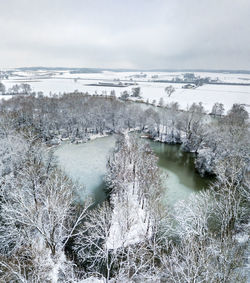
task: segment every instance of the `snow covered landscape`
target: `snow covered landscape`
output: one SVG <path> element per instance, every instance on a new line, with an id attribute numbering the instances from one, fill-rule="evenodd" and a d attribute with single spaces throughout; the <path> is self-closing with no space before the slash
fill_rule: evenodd
<path id="1" fill-rule="evenodd" d="M 62 0 L 58 1 L 40 0 L 9 0 L 0 2 L 0 24 L 1 28 L 0 61 L 0 283 L 250 283 L 250 38 L 250 0 L 197 1 L 165 0 L 146 1 L 142 0 Z"/>
<path id="2" fill-rule="evenodd" d="M 146 280 L 157 282 L 163 278 L 175 283 L 189 275 L 192 281 L 198 272 L 199 282 L 207 278 L 212 282 L 227 276 L 226 272 L 218 273 L 219 266 L 213 258 L 219 256 L 223 268 L 229 268 L 230 275 L 233 280 L 245 280 L 248 273 L 249 241 L 248 233 L 249 169 L 249 113 L 248 84 L 236 81 L 236 74 L 216 79 L 216 83 L 208 82 L 203 73 L 161 73 L 161 82 L 155 80 L 155 72 L 117 72 L 105 71 L 98 73 L 78 74 L 81 78 L 75 77 L 75 71 L 34 72 L 11 70 L 8 78 L 2 79 L 0 162 L 2 207 L 0 212 L 2 224 L 0 240 L 3 258 L 0 262 L 0 276 L 6 281 L 25 276 L 22 270 L 29 268 L 29 261 L 24 260 L 20 270 L 14 259 L 23 260 L 23 256 L 30 258 L 32 263 L 28 282 L 48 278 L 53 282 L 127 282 L 142 282 Z M 162 82 L 169 79 L 170 75 L 184 82 Z M 25 245 L 33 247 L 23 255 L 21 251 Z M 192 83 L 185 81 L 187 76 L 196 80 Z M 149 143 L 142 141 L 140 137 L 150 139 Z M 202 265 L 195 265 L 197 256 Z"/>
<path id="3" fill-rule="evenodd" d="M 56 69 L 49 71 L 44 71 L 40 70 L 34 71 L 24 71 L 12 70 L 8 80 L 4 79 L 2 81 L 7 90 L 17 84 L 26 83 L 30 85 L 33 91 L 38 92 L 43 92 L 44 95 L 59 94 L 76 91 L 87 92 L 91 95 L 95 94 L 104 95 L 110 95 L 110 91 L 115 91 L 116 95 L 120 96 L 123 91 L 131 92 L 133 87 L 140 87 L 141 91 L 141 99 L 146 102 L 158 102 L 162 98 L 165 104 L 173 102 L 178 102 L 182 110 L 186 110 L 193 102 L 197 103 L 202 102 L 207 112 L 211 112 L 213 105 L 217 102 L 223 104 L 226 111 L 230 109 L 234 103 L 243 104 L 250 113 L 250 74 L 211 73 L 207 72 L 193 72 L 195 76 L 202 78 L 208 77 L 212 80 L 218 79 L 220 83 L 237 83 L 240 85 L 227 85 L 205 84 L 193 89 L 184 89 L 185 83 L 170 83 L 156 82 L 159 80 L 171 80 L 176 77 L 182 78 L 185 72 L 138 72 L 100 71 L 100 73 L 70 73 L 73 71 L 61 71 Z M 98 86 L 90 86 L 90 84 L 97 84 L 102 82 L 117 83 L 117 81 L 122 83 L 127 82 L 134 83 L 134 85 L 125 87 Z M 164 89 L 169 85 L 173 86 L 175 90 L 173 94 L 169 97 Z M 10 96 L 6 95 L 1 98 L 7 98 Z M 154 78 L 156 75 L 157 79 Z"/>

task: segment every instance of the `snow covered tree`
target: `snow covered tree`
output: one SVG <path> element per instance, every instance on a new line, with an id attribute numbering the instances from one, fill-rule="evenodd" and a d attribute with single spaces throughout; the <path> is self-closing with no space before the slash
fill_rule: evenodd
<path id="1" fill-rule="evenodd" d="M 20 85 L 16 84 L 12 86 L 8 91 L 10 94 L 19 94 L 20 89 Z"/>
<path id="2" fill-rule="evenodd" d="M 167 234 L 173 233 L 177 239 L 175 241 L 165 242 L 169 252 L 161 254 L 161 262 L 162 266 L 160 270 L 164 270 L 164 277 L 167 282 L 245 282 L 245 274 L 242 272 L 244 247 L 240 245 L 231 236 L 221 233 L 224 229 L 223 224 L 215 226 L 216 217 L 221 217 L 221 211 L 217 210 L 217 207 L 222 205 L 225 213 L 230 213 L 230 207 L 223 206 L 223 195 L 225 191 L 218 192 L 215 197 L 214 193 L 217 189 L 211 187 L 212 192 L 208 191 L 193 195 L 188 200 L 177 203 L 173 211 L 174 227 Z"/>
<path id="3" fill-rule="evenodd" d="M 4 84 L 0 82 L 0 94 L 3 95 L 5 94 L 6 90 L 6 89 Z"/>
<path id="4" fill-rule="evenodd" d="M 213 187 L 211 191 L 213 195 L 215 205 L 214 210 L 216 217 L 214 217 L 218 222 L 220 229 L 221 237 L 231 237 L 235 231 L 242 221 L 246 219 L 249 211 L 245 209 L 249 204 L 250 199 L 250 195 L 249 184 L 250 184 L 249 175 L 246 170 L 249 163 L 246 163 L 246 159 L 238 156 L 228 156 L 216 163 L 217 181 L 213 185 Z"/>
<path id="5" fill-rule="evenodd" d="M 127 100 L 129 97 L 129 93 L 126 91 L 125 91 L 121 93 L 120 98 L 122 100 Z"/>
<path id="6" fill-rule="evenodd" d="M 202 145 L 199 150 L 199 154 L 196 160 L 196 166 L 201 174 L 207 173 L 211 174 L 217 174 L 216 169 L 216 164 L 222 162 L 226 159 L 238 156 L 239 160 L 244 160 L 243 172 L 246 169 L 247 165 L 246 165 L 249 161 L 249 155 L 248 153 L 250 149 L 249 133 L 247 120 L 239 118 L 235 112 L 239 113 L 237 109 L 239 107 L 234 107 L 235 111 L 231 112 L 224 117 L 213 120 L 207 124 L 203 125 L 203 127 L 205 130 L 203 137 Z M 245 113 L 244 107 L 241 113 Z M 248 113 L 242 115 L 247 117 Z M 232 166 L 228 163 L 227 167 Z"/>
<path id="7" fill-rule="evenodd" d="M 206 129 L 205 124 L 203 119 L 204 117 L 205 111 L 203 106 L 202 103 L 197 104 L 193 103 L 187 110 L 187 111 L 182 114 L 181 130 L 185 131 L 186 137 L 183 144 L 183 149 L 186 151 L 197 152 L 203 141 L 206 134 Z"/>
<path id="8" fill-rule="evenodd" d="M 218 102 L 213 105 L 211 113 L 212 115 L 221 117 L 223 114 L 225 110 L 224 109 L 224 105 L 222 103 L 218 103 Z"/>
<path id="9" fill-rule="evenodd" d="M 151 235 L 152 221 L 156 216 L 160 208 L 161 180 L 159 169 L 157 166 L 157 159 L 153 154 L 148 144 L 141 144 L 133 137 L 126 136 L 117 144 L 117 150 L 110 159 L 108 163 L 108 173 L 106 178 L 111 195 L 111 202 L 113 206 L 112 223 L 110 230 L 110 237 L 109 242 L 110 248 L 117 248 L 139 242 Z"/>
<path id="10" fill-rule="evenodd" d="M 152 137 L 159 136 L 160 130 L 160 120 L 159 113 L 155 110 L 152 108 L 148 108 L 144 113 L 145 115 L 146 123 L 148 131 Z"/>
<path id="11" fill-rule="evenodd" d="M 116 98 L 116 94 L 115 90 L 111 90 L 110 95 L 111 97 Z"/>
<path id="12" fill-rule="evenodd" d="M 246 123 L 246 122 L 249 117 L 248 113 L 243 105 L 239 104 L 234 104 L 227 114 L 227 115 L 225 118 L 228 122 L 229 123 L 233 125 L 238 125 L 240 126 Z"/>
<path id="13" fill-rule="evenodd" d="M 161 97 L 159 100 L 158 106 L 159 105 L 161 107 L 165 106 L 164 105 L 164 99 Z"/>
<path id="14" fill-rule="evenodd" d="M 140 87 L 135 87 L 137 88 L 133 88 L 132 91 L 131 97 L 133 97 L 140 98 L 141 96 L 141 91 Z"/>
<path id="15" fill-rule="evenodd" d="M 27 95 L 31 94 L 31 90 L 32 90 L 30 85 L 26 83 L 24 83 L 20 85 L 20 89 L 21 93 Z"/>
<path id="16" fill-rule="evenodd" d="M 112 215 L 112 210 L 109 204 L 106 202 L 99 206 L 89 211 L 84 219 L 84 221 L 77 230 L 77 235 L 74 242 L 74 249 L 77 255 L 78 261 L 82 264 L 79 266 L 85 266 L 86 271 L 96 276 L 105 278 L 106 282 L 109 282 L 111 276 L 114 276 L 113 269 L 117 259 L 117 252 L 109 247 L 108 244 Z"/>
<path id="17" fill-rule="evenodd" d="M 17 170 L 11 171 L 5 177 L 1 185 L 1 204 L 0 217 L 1 221 L 0 236 L 0 250 L 1 254 L 0 263 L 0 279 L 6 278 L 10 281 L 17 280 L 32 282 L 39 282 L 48 280 L 52 282 L 56 282 L 60 276 L 67 276 L 67 272 L 73 268 L 72 263 L 66 259 L 64 250 L 69 240 L 73 235 L 76 227 L 82 218 L 87 208 L 83 208 L 82 212 L 78 215 L 74 207 L 74 199 L 75 187 L 71 181 L 62 173 L 55 168 L 53 162 L 49 156 L 41 149 L 41 145 L 37 143 L 30 143 L 23 162 Z"/>

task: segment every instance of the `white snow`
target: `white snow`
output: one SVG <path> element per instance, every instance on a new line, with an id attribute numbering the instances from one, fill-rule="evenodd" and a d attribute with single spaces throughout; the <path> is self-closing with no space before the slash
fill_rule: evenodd
<path id="1" fill-rule="evenodd" d="M 115 90 L 117 97 L 126 89 L 129 93 L 134 86 L 124 87 L 114 87 L 92 86 L 88 85 L 104 80 L 111 82 L 117 79 L 137 82 L 142 92 L 142 100 L 151 102 L 156 99 L 157 104 L 162 96 L 165 103 L 176 102 L 180 104 L 181 109 L 185 109 L 194 102 L 198 103 L 202 102 L 206 110 L 210 112 L 214 103 L 217 102 L 223 103 L 226 111 L 230 109 L 234 103 L 244 104 L 250 113 L 250 86 L 222 85 L 204 85 L 195 89 L 184 89 L 181 87 L 185 84 L 166 83 L 152 82 L 154 75 L 158 75 L 157 80 L 170 80 L 177 76 L 182 76 L 184 72 L 143 72 L 147 75 L 146 78 L 134 78 L 140 72 L 115 72 L 107 71 L 100 73 L 93 73 L 71 74 L 67 71 L 60 72 L 58 71 L 38 71 L 36 72 L 14 72 L 15 75 L 7 80 L 2 80 L 7 89 L 15 84 L 25 82 L 29 83 L 34 91 L 43 91 L 46 96 L 52 93 L 57 93 L 72 92 L 76 90 L 93 94 L 97 93 L 109 95 L 111 90 Z M 250 74 L 244 74 L 209 73 L 201 73 L 195 72 L 195 76 L 217 78 L 222 82 L 241 83 L 250 83 Z M 169 85 L 173 85 L 175 91 L 169 98 L 163 89 Z M 17 75 L 24 77 L 17 77 Z"/>
<path id="2" fill-rule="evenodd" d="M 78 283 L 103 283 L 106 282 L 102 279 L 99 279 L 94 277 L 89 277 L 89 278 L 78 281 Z"/>
<path id="3" fill-rule="evenodd" d="M 94 140 L 98 138 L 101 138 L 109 136 L 106 134 L 102 134 L 98 133 L 100 134 L 90 134 L 89 138 L 90 140 Z"/>
<path id="4" fill-rule="evenodd" d="M 236 239 L 238 243 L 242 244 L 247 243 L 249 239 L 249 235 L 246 233 L 239 233 L 235 236 L 235 240 Z"/>
<path id="5" fill-rule="evenodd" d="M 145 209 L 142 209 L 140 203 L 139 205 L 138 197 L 136 193 L 136 187 L 134 190 L 132 184 L 126 184 L 126 193 L 125 199 L 121 200 L 117 195 L 112 196 L 112 201 L 114 204 L 114 209 L 113 211 L 109 237 L 106 243 L 107 249 L 116 249 L 120 247 L 123 247 L 143 241 L 146 236 L 150 236 L 150 229 L 148 232 L 149 219 Z"/>

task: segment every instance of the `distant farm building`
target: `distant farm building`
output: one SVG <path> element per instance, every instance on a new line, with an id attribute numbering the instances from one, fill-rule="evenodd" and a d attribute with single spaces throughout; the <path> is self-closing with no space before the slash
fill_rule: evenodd
<path id="1" fill-rule="evenodd" d="M 181 87 L 184 89 L 192 89 L 196 88 L 196 86 L 192 84 L 187 84 Z"/>

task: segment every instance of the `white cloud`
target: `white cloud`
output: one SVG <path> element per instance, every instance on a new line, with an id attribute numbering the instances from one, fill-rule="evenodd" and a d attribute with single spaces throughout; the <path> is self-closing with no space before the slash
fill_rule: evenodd
<path id="1" fill-rule="evenodd" d="M 70 0 L 7 0 L 0 0 L 0 20 L 1 42 L 0 49 L 1 67 L 30 66 L 39 65 L 48 66 L 111 67 L 158 68 L 215 68 L 250 69 L 250 20 L 248 15 L 250 8 L 250 1 L 246 0 L 212 0 L 202 1 L 192 0 L 186 1 L 156 0 L 152 1 L 148 0 Z"/>

